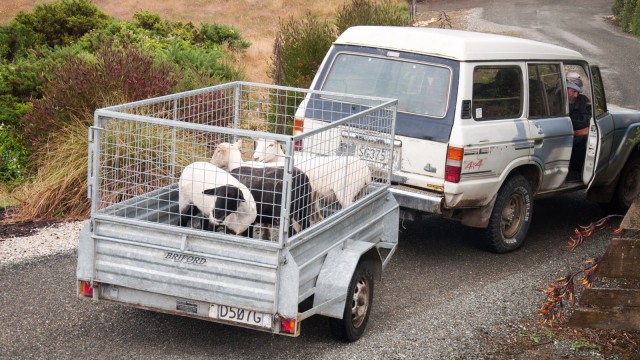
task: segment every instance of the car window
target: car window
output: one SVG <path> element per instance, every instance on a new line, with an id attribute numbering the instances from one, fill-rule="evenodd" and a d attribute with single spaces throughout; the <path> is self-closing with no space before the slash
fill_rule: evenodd
<path id="1" fill-rule="evenodd" d="M 604 87 L 602 82 L 602 78 L 600 73 L 600 69 L 596 66 L 592 66 L 591 71 L 593 76 L 594 92 L 594 98 L 596 117 L 600 117 L 607 111 L 607 107 Z"/>
<path id="2" fill-rule="evenodd" d="M 382 97 L 398 99 L 398 111 L 408 113 L 440 118 L 446 115 L 451 82 L 451 69 L 438 65 L 366 55 L 346 53 L 342 53 L 337 55 L 328 73 L 322 86 L 323 91 Z"/>
<path id="3" fill-rule="evenodd" d="M 534 118 L 555 117 L 564 116 L 566 112 L 564 101 L 566 99 L 562 90 L 561 64 L 528 64 L 529 98 L 528 106 L 529 110 L 529 118 L 536 119 Z"/>
<path id="4" fill-rule="evenodd" d="M 473 81 L 472 114 L 475 120 L 490 120 L 514 118 L 520 117 L 522 113 L 523 95 L 522 72 L 519 66 L 478 66 L 474 68 Z"/>

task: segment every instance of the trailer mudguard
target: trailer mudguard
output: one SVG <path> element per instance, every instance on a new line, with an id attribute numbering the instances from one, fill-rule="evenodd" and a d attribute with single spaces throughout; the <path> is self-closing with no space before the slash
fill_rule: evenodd
<path id="1" fill-rule="evenodd" d="M 347 240 L 343 247 L 338 247 L 329 251 L 317 279 L 313 307 L 318 307 L 318 314 L 334 318 L 342 319 L 344 311 L 345 302 L 347 295 L 348 287 L 354 272 L 361 258 L 374 262 L 374 279 L 380 279 L 382 268 L 382 261 L 380 256 L 374 243 L 370 242 Z"/>

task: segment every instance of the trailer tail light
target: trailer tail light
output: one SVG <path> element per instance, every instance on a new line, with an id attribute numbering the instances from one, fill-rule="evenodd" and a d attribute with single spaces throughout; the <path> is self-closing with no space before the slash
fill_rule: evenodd
<path id="1" fill-rule="evenodd" d="M 280 318 L 280 332 L 291 334 L 295 334 L 296 332 L 296 323 L 295 319 L 284 318 Z"/>
<path id="2" fill-rule="evenodd" d="M 81 280 L 79 283 L 79 289 L 80 295 L 87 297 L 93 297 L 93 289 L 91 286 L 90 282 L 88 281 Z"/>
<path id="3" fill-rule="evenodd" d="M 460 181 L 462 165 L 462 161 L 464 152 L 464 148 L 449 147 L 447 151 L 447 157 L 445 169 L 445 181 L 456 183 Z"/>
<path id="4" fill-rule="evenodd" d="M 299 135 L 303 133 L 304 119 L 305 118 L 294 117 L 293 131 L 292 135 L 294 136 Z M 299 140 L 295 140 L 294 147 L 294 151 L 298 151 L 302 150 L 302 141 L 300 138 Z"/>

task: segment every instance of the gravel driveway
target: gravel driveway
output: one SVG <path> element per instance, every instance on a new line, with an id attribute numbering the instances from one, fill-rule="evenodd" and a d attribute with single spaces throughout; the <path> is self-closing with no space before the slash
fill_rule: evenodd
<path id="1" fill-rule="evenodd" d="M 402 226 L 399 249 L 376 288 L 375 300 L 367 334 L 354 344 L 337 344 L 329 335 L 325 320 L 315 316 L 302 323 L 302 336 L 294 339 L 196 320 L 136 310 L 115 304 L 81 301 L 75 297 L 75 252 L 78 232 L 85 222 L 71 222 L 51 225 L 27 237 L 0 238 L 0 282 L 3 286 L 0 302 L 0 358 L 80 358 L 88 356 L 102 358 L 225 359 L 234 358 L 351 359 L 472 359 L 495 358 L 523 359 L 538 358 L 602 358 L 599 353 L 587 348 L 579 351 L 572 349 L 572 340 L 565 340 L 536 325 L 536 313 L 542 302 L 541 290 L 550 281 L 580 267 L 584 258 L 603 254 L 611 235 L 607 230 L 597 233 L 578 251 L 570 253 L 563 249 L 574 227 L 587 224 L 603 215 L 596 205 L 585 200 L 583 195 L 575 194 L 537 201 L 533 223 L 524 248 L 514 253 L 497 255 L 479 250 L 474 241 L 479 232 L 433 216 Z M 481 19 L 483 10 L 476 8 L 466 12 L 468 24 L 477 29 L 513 32 L 522 30 L 509 25 L 500 25 Z M 427 5 L 448 6 L 480 4 L 476 2 L 429 1 Z M 536 4 L 508 3 L 512 6 L 535 8 Z M 632 334 L 637 343 L 640 335 Z"/>

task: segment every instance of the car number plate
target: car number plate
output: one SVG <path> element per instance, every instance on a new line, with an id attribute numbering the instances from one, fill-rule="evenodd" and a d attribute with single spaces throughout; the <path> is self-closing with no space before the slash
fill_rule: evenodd
<path id="1" fill-rule="evenodd" d="M 212 318 L 253 326 L 264 328 L 272 329 L 273 327 L 272 315 L 259 312 L 225 305 L 211 304 L 209 310 L 209 316 Z"/>
<path id="2" fill-rule="evenodd" d="M 374 162 L 386 165 L 390 159 L 391 156 L 393 156 L 393 164 L 395 165 L 398 159 L 398 155 L 396 150 L 394 149 L 393 153 L 388 149 L 384 149 L 358 144 L 356 152 L 359 158 L 367 161 Z"/>
<path id="3" fill-rule="evenodd" d="M 389 151 L 385 149 L 381 149 L 362 145 L 359 145 L 357 151 L 360 158 L 364 160 L 385 163 L 389 160 Z"/>

